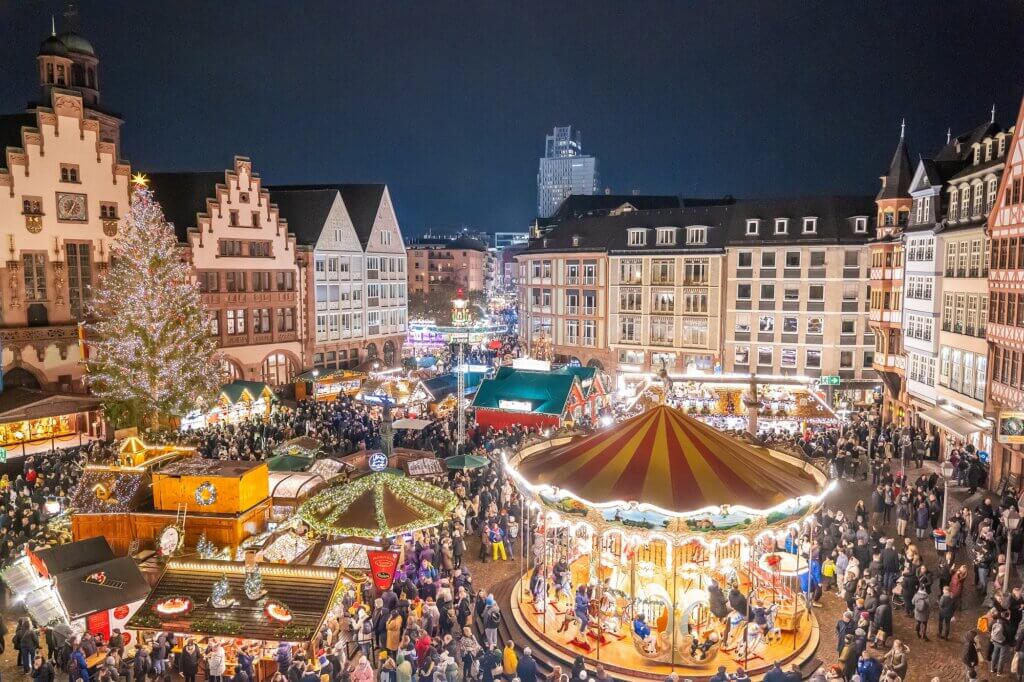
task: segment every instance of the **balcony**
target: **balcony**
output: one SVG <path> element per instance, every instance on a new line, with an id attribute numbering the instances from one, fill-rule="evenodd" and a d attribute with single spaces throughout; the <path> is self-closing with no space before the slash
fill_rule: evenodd
<path id="1" fill-rule="evenodd" d="M 583 285 L 596 285 L 596 277 L 592 276 L 583 276 Z"/>
<path id="2" fill-rule="evenodd" d="M 580 282 L 580 278 L 577 276 L 567 276 L 566 281 L 567 285 L 578 285 Z"/>
<path id="3" fill-rule="evenodd" d="M 583 309 L 583 314 L 587 316 L 591 316 L 596 315 L 596 307 L 589 307 L 585 306 Z"/>
<path id="4" fill-rule="evenodd" d="M 661 285 L 674 286 L 674 277 L 652 277 L 652 285 Z M 691 282 L 684 280 L 688 284 L 692 283 Z"/>

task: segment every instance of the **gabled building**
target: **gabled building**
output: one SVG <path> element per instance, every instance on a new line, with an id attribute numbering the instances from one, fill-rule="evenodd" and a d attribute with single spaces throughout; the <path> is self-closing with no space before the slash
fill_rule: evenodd
<path id="1" fill-rule="evenodd" d="M 223 356 L 225 380 L 260 381 L 275 387 L 289 383 L 306 366 L 303 345 L 307 315 L 302 303 L 307 295 L 305 269 L 309 267 L 309 252 L 300 254 L 296 240 L 248 158 L 236 157 L 231 170 L 206 173 L 151 173 L 150 184 L 169 222 L 173 223 L 186 260 L 193 266 L 204 301 L 214 318 L 213 331 Z"/>
<path id="2" fill-rule="evenodd" d="M 883 383 L 882 417 L 885 422 L 905 423 L 908 404 L 906 393 L 907 366 L 903 346 L 903 314 L 904 250 L 902 240 L 902 233 L 909 220 L 912 201 L 909 190 L 913 174 L 903 127 L 887 173 L 880 178 L 881 186 L 875 200 L 876 210 L 875 237 L 869 246 L 870 264 L 870 295 L 869 322 L 875 341 L 873 366 Z M 918 367 L 913 374 L 918 377 Z"/>
<path id="3" fill-rule="evenodd" d="M 120 117 L 100 107 L 99 60 L 89 41 L 74 32 L 67 32 L 44 39 L 37 56 L 40 96 L 24 112 L 0 116 L 0 227 L 6 256 L 0 263 L 0 338 L 5 386 L 66 391 L 84 391 L 77 324 L 84 320 L 91 289 L 108 266 L 111 242 L 117 236 L 118 222 L 128 207 L 130 167 L 119 159 Z"/>
<path id="4" fill-rule="evenodd" d="M 1020 478 L 1024 472 L 1024 440 L 1021 427 L 1024 422 L 1024 298 L 1024 179 L 1024 100 L 1014 126 L 1008 132 L 1010 139 L 1005 138 L 1005 163 L 994 203 L 988 219 L 988 235 L 990 240 L 988 285 L 989 301 L 986 335 L 989 345 L 989 379 L 986 391 L 985 416 L 997 421 L 996 440 L 993 446 L 989 487 L 994 489 L 1003 481 Z"/>
<path id="5" fill-rule="evenodd" d="M 493 378 L 483 380 L 477 390 L 472 404 L 478 426 L 500 429 L 515 425 L 538 428 L 558 428 L 568 421 L 583 418 L 587 404 L 579 379 L 574 373 L 566 371 L 546 371 L 519 369 L 503 365 Z"/>

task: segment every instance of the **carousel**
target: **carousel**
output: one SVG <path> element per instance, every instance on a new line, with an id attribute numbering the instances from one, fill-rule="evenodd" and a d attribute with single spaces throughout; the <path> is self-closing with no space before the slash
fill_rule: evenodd
<path id="1" fill-rule="evenodd" d="M 512 616 L 547 652 L 569 664 L 578 654 L 600 663 L 617 679 L 663 678 L 674 670 L 691 679 L 708 679 L 721 667 L 758 673 L 777 661 L 799 664 L 810 658 L 817 645 L 817 622 L 808 609 L 809 565 L 795 553 L 793 529 L 810 522 L 829 488 L 825 473 L 794 457 L 737 440 L 676 409 L 663 404 L 586 438 L 558 439 L 529 446 L 505 461 L 506 469 L 529 503 L 540 511 L 541 527 L 529 551 L 534 566 L 518 582 L 512 594 Z"/>

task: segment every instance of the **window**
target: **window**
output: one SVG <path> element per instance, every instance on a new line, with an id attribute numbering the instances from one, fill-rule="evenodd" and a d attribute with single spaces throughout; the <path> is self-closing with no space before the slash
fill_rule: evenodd
<path id="1" fill-rule="evenodd" d="M 750 319 L 750 315 L 746 313 L 737 314 L 735 318 L 735 325 L 734 330 L 738 333 L 749 333 L 751 330 Z"/>
<path id="2" fill-rule="evenodd" d="M 851 318 L 845 318 L 841 320 L 841 334 L 845 335 L 849 335 L 856 334 L 856 320 Z"/>
<path id="3" fill-rule="evenodd" d="M 762 284 L 760 288 L 760 299 L 763 301 L 773 301 L 775 298 L 775 284 Z"/>
<path id="4" fill-rule="evenodd" d="M 619 340 L 623 342 L 639 342 L 639 333 L 640 325 L 639 318 L 628 316 L 620 316 Z"/>
<path id="5" fill-rule="evenodd" d="M 799 268 L 801 261 L 801 255 L 799 251 L 787 251 L 785 254 L 785 268 Z"/>
<path id="6" fill-rule="evenodd" d="M 652 295 L 652 304 L 653 312 L 658 313 L 663 313 L 672 314 L 674 311 L 674 292 L 654 292 Z"/>
<path id="7" fill-rule="evenodd" d="M 294 368 L 290 360 L 282 353 L 273 353 L 263 362 L 262 371 L 264 382 L 274 386 L 283 384 L 289 381 L 294 373 Z"/>
<path id="8" fill-rule="evenodd" d="M 997 180 L 994 178 L 988 181 L 986 193 L 986 203 L 985 212 L 987 213 L 991 210 L 995 203 L 996 199 L 997 185 L 998 185 Z"/>
<path id="9" fill-rule="evenodd" d="M 583 345 L 586 347 L 592 347 L 596 346 L 596 320 L 583 320 Z"/>
<path id="10" fill-rule="evenodd" d="M 773 251 L 761 251 L 761 268 L 774 268 L 776 263 L 776 253 Z"/>
<path id="11" fill-rule="evenodd" d="M 253 241 L 248 243 L 248 256 L 253 257 L 270 257 L 271 255 L 270 241 Z M 334 263 L 336 267 L 336 259 Z M 334 274 L 336 278 L 336 270 Z"/>
<path id="12" fill-rule="evenodd" d="M 844 268 L 859 268 L 859 251 L 848 250 L 844 252 Z"/>
<path id="13" fill-rule="evenodd" d="M 821 335 L 823 332 L 823 317 L 809 317 L 807 320 L 807 335 Z"/>
<path id="14" fill-rule="evenodd" d="M 230 309 L 226 311 L 226 333 L 229 335 L 238 335 L 245 334 L 246 329 L 245 320 L 246 311 L 243 309 Z"/>
<path id="15" fill-rule="evenodd" d="M 825 257 L 826 255 L 824 251 L 812 251 L 810 254 L 810 268 L 824 268 L 826 264 Z"/>
<path id="16" fill-rule="evenodd" d="M 751 284 L 741 284 L 743 283 L 737 285 L 737 300 L 750 300 L 751 296 Z"/>
<path id="17" fill-rule="evenodd" d="M 255 292 L 266 292 L 271 291 L 271 273 L 266 271 L 253 271 L 251 275 L 252 290 Z"/>
<path id="18" fill-rule="evenodd" d="M 253 310 L 253 331 L 258 334 L 263 333 L 269 333 L 271 330 L 271 309 L 265 308 Z"/>
<path id="19" fill-rule="evenodd" d="M 776 218 L 774 222 L 774 233 L 777 235 L 784 235 L 788 233 L 788 219 L 784 218 Z"/>
<path id="20" fill-rule="evenodd" d="M 61 182 L 70 183 L 80 183 L 79 174 L 79 166 L 76 164 L 62 164 L 60 166 L 60 178 Z"/>
<path id="21" fill-rule="evenodd" d="M 643 365 L 645 358 L 644 351 L 630 350 L 623 350 L 619 352 L 619 362 L 622 363 Z"/>
<path id="22" fill-rule="evenodd" d="M 805 368 L 821 368 L 821 350 L 817 349 L 807 349 L 805 355 Z"/>
<path id="23" fill-rule="evenodd" d="M 748 346 L 736 346 L 734 353 L 734 363 L 737 365 L 749 365 L 750 347 Z"/>
<path id="24" fill-rule="evenodd" d="M 818 220 L 817 217 L 803 217 L 803 227 L 802 232 L 805 234 L 815 234 L 817 231 L 817 224 Z M 794 366 L 795 364 L 795 357 L 794 359 Z"/>
<path id="25" fill-rule="evenodd" d="M 628 229 L 628 246 L 642 246 L 646 245 L 646 229 Z"/>
<path id="26" fill-rule="evenodd" d="M 854 223 L 854 229 L 855 233 L 867 233 L 867 217 L 856 217 Z"/>
<path id="27" fill-rule="evenodd" d="M 665 228 L 657 228 L 656 235 L 656 243 L 663 246 L 670 245 L 674 245 L 676 242 L 676 228 L 672 227 Z M 690 236 L 688 230 L 687 239 L 688 243 L 690 243 Z"/>
<path id="28" fill-rule="evenodd" d="M 797 349 L 794 347 L 782 347 L 780 355 L 780 365 L 783 367 L 796 367 L 797 361 Z"/>
<path id="29" fill-rule="evenodd" d="M 787 284 L 784 287 L 784 301 L 794 302 L 799 300 L 799 285 Z"/>
<path id="30" fill-rule="evenodd" d="M 640 284 L 642 281 L 642 261 L 638 259 L 624 259 L 620 262 L 619 273 L 621 283 L 630 284 Z"/>
<path id="31" fill-rule="evenodd" d="M 220 332 L 220 326 L 219 313 L 216 311 L 211 311 L 209 315 L 209 328 L 211 336 L 219 336 Z"/>
<path id="32" fill-rule="evenodd" d="M 566 321 L 566 343 L 570 345 L 575 345 L 579 343 L 579 333 L 580 325 L 579 320 L 571 319 Z"/>
<path id="33" fill-rule="evenodd" d="M 87 303 L 91 297 L 91 264 L 90 245 L 86 243 L 71 243 L 65 242 L 69 292 L 69 302 L 72 316 L 77 320 L 84 319 Z"/>
<path id="34" fill-rule="evenodd" d="M 766 333 L 774 332 L 774 315 L 761 315 L 759 318 L 759 332 Z"/>
<path id="35" fill-rule="evenodd" d="M 771 366 L 773 363 L 773 348 L 769 346 L 758 346 L 758 351 L 757 364 L 760 366 Z"/>
<path id="36" fill-rule="evenodd" d="M 280 308 L 276 310 L 277 320 L 277 328 L 279 332 L 287 332 L 294 331 L 295 327 L 295 310 L 292 308 Z M 346 328 L 350 326 L 347 323 Z"/>
<path id="37" fill-rule="evenodd" d="M 674 260 L 654 260 L 652 263 L 652 284 L 674 284 Z"/>
<path id="38" fill-rule="evenodd" d="M 687 313 L 708 313 L 708 295 L 706 291 L 698 290 L 688 290 L 683 292 L 683 307 L 682 312 Z"/>
<path id="39" fill-rule="evenodd" d="M 385 230 L 379 231 L 379 243 L 382 245 L 390 245 L 392 242 L 392 232 Z"/>
<path id="40" fill-rule="evenodd" d="M 853 368 L 854 355 L 853 351 L 845 350 L 840 352 L 840 363 L 839 365 L 841 369 L 846 369 Z"/>
<path id="41" fill-rule="evenodd" d="M 642 308 L 642 294 L 640 289 L 624 289 L 620 291 L 619 302 L 621 311 L 636 312 L 640 312 Z"/>
<path id="42" fill-rule="evenodd" d="M 687 233 L 687 244 L 702 245 L 707 243 L 707 227 L 691 227 L 686 227 Z"/>
<path id="43" fill-rule="evenodd" d="M 242 256 L 242 240 L 229 240 L 223 239 L 219 241 L 219 255 L 224 257 L 235 256 Z"/>
<path id="44" fill-rule="evenodd" d="M 688 346 L 706 346 L 708 333 L 708 323 L 706 319 L 694 318 L 684 318 L 681 323 L 682 343 Z"/>
<path id="45" fill-rule="evenodd" d="M 708 279 L 709 260 L 705 258 L 696 259 L 686 258 L 683 263 L 684 271 L 684 284 L 690 285 L 707 283 Z"/>
<path id="46" fill-rule="evenodd" d="M 46 259 L 44 253 L 24 253 L 22 258 L 23 262 L 23 273 L 25 285 L 25 299 L 29 302 L 45 302 L 47 298 L 46 267 Z"/>
<path id="47" fill-rule="evenodd" d="M 200 272 L 198 275 L 199 288 L 202 293 L 210 293 L 219 291 L 219 280 L 218 273 L 214 272 Z"/>
<path id="48" fill-rule="evenodd" d="M 739 252 L 737 258 L 737 268 L 748 268 L 752 267 L 752 252 Z"/>
<path id="49" fill-rule="evenodd" d="M 650 343 L 653 345 L 672 345 L 674 341 L 674 322 L 673 318 L 661 317 L 652 317 L 650 331 L 651 332 Z"/>
<path id="50" fill-rule="evenodd" d="M 788 316 L 783 318 L 782 332 L 788 334 L 793 334 L 798 333 L 798 317 Z"/>
<path id="51" fill-rule="evenodd" d="M 295 273 L 291 271 L 284 271 L 275 273 L 276 287 L 276 291 L 290 291 L 294 290 L 295 277 Z"/>
<path id="52" fill-rule="evenodd" d="M 230 271 L 225 274 L 225 279 L 226 291 L 235 293 L 236 292 L 246 292 L 246 273 L 241 271 Z"/>
<path id="53" fill-rule="evenodd" d="M 747 219 L 746 224 L 746 236 L 755 236 L 759 234 L 759 229 L 760 219 Z"/>
<path id="54" fill-rule="evenodd" d="M 100 218 L 103 220 L 116 220 L 118 217 L 118 206 L 116 202 L 106 202 L 100 201 Z"/>
<path id="55" fill-rule="evenodd" d="M 808 300 L 818 302 L 824 301 L 824 286 L 820 284 L 811 284 L 808 288 Z"/>

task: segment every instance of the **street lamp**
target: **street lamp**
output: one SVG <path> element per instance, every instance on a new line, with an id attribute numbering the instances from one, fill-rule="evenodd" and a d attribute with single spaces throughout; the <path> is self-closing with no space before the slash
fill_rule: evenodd
<path id="1" fill-rule="evenodd" d="M 941 528 L 944 530 L 946 526 L 948 505 L 948 484 L 950 479 L 953 475 L 954 467 L 948 459 L 941 464 L 941 472 L 944 482 L 944 486 L 943 507 Z"/>
<path id="2" fill-rule="evenodd" d="M 1009 594 L 1010 574 L 1011 570 L 1012 534 L 1019 526 L 1021 518 L 1016 509 L 1010 508 L 1007 513 L 1004 521 L 1007 531 L 1007 544 L 1005 564 L 1005 573 L 1003 590 L 1004 594 Z"/>

